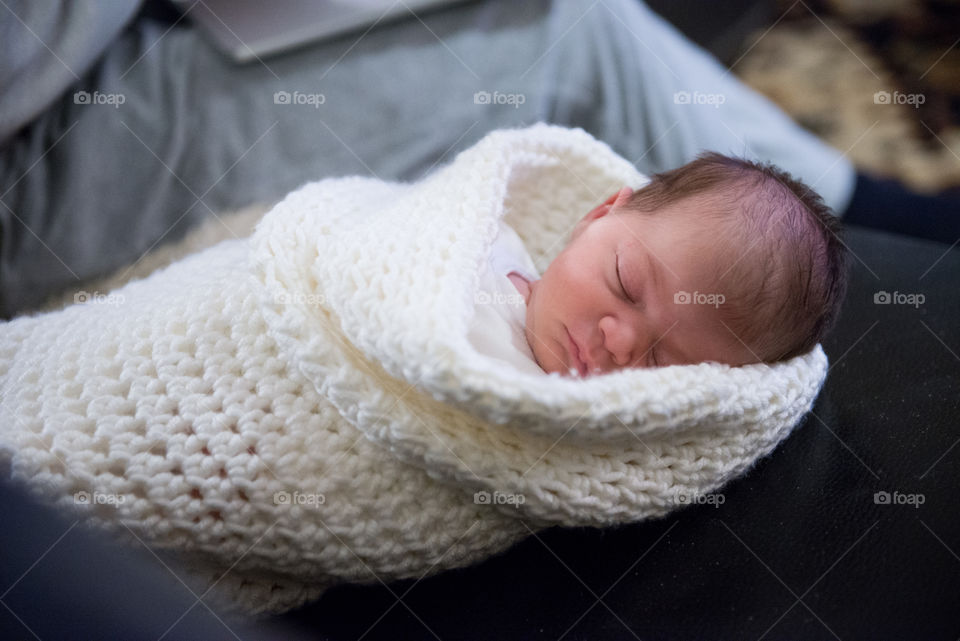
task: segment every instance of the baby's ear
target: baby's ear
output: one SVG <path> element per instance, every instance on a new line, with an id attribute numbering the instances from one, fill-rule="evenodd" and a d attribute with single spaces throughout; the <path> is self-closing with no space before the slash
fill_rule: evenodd
<path id="1" fill-rule="evenodd" d="M 586 214 L 576 225 L 573 231 L 571 238 L 575 238 L 582 230 L 586 225 L 595 220 L 602 217 L 608 213 L 613 209 L 623 206 L 629 200 L 634 191 L 629 187 L 624 187 L 616 193 L 612 195 L 605 201 Z"/>
<path id="2" fill-rule="evenodd" d="M 594 208 L 576 223 L 571 233 L 571 241 L 582 232 L 584 228 L 592 222 L 602 217 L 608 213 L 611 208 L 611 203 L 608 201 Z"/>
<path id="3" fill-rule="evenodd" d="M 611 208 L 618 208 L 626 205 L 629 201 L 633 194 L 632 188 L 625 186 L 618 191 L 617 193 L 610 197 L 607 202 L 611 204 Z"/>

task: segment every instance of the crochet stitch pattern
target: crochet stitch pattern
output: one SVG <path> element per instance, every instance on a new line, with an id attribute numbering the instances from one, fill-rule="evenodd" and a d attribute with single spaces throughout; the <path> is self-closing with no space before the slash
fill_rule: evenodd
<path id="1" fill-rule="evenodd" d="M 474 350 L 466 339 L 482 264 L 503 218 L 517 231 L 541 270 L 560 251 L 576 221 L 614 188 L 647 182 L 630 163 L 582 130 L 539 124 L 526 129 L 494 131 L 416 184 L 358 177 L 327 179 L 301 186 L 268 212 L 249 239 L 224 241 L 121 288 L 106 298 L 0 324 L 0 459 L 38 494 L 125 539 L 176 555 L 232 611 L 248 615 L 283 612 L 318 597 L 331 584 L 412 578 L 478 562 L 549 525 L 604 526 L 659 517 L 683 505 L 678 499 L 712 492 L 741 474 L 783 440 L 809 410 L 826 377 L 827 360 L 821 346 L 786 362 L 732 367 L 715 363 L 629 370 L 583 379 L 521 373 Z"/>

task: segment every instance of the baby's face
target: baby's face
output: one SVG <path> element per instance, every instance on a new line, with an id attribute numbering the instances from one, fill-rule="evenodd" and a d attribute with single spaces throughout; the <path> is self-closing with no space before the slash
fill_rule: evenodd
<path id="1" fill-rule="evenodd" d="M 632 193 L 627 187 L 584 216 L 574 229 L 572 239 L 548 267 L 540 280 L 531 283 L 526 315 L 526 337 L 542 370 L 569 375 L 573 369 L 577 376 L 605 373 L 626 367 L 651 367 L 712 361 L 736 365 L 759 361 L 720 320 L 716 305 L 720 299 L 708 287 L 718 277 L 710 233 L 695 215 L 683 215 L 696 209 L 698 202 L 689 198 L 649 216 L 619 210 Z"/>

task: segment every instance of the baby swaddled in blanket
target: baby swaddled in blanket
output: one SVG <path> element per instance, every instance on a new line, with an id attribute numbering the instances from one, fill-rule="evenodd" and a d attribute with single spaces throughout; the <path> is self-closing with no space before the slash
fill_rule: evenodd
<path id="1" fill-rule="evenodd" d="M 494 132 L 418 183 L 401 184 L 360 177 L 320 180 L 291 193 L 265 216 L 250 239 L 225 241 L 124 286 L 109 299 L 13 320 L 0 327 L 0 457 L 17 480 L 116 534 L 173 554 L 227 606 L 246 615 L 294 608 L 338 581 L 389 581 L 471 564 L 551 525 L 603 526 L 660 516 L 740 475 L 783 440 L 809 410 L 826 376 L 826 358 L 818 343 L 842 293 L 842 261 L 832 221 L 817 199 L 774 169 L 711 156 L 650 179 L 582 130 L 540 125 Z M 532 255 L 547 266 L 540 279 Z"/>
<path id="2" fill-rule="evenodd" d="M 812 190 L 774 167 L 706 152 L 690 164 L 652 177 L 651 182 L 635 192 L 627 186 L 585 215 L 573 229 L 569 243 L 551 263 L 541 280 L 515 232 L 503 221 L 489 256 L 489 271 L 485 269 L 471 338 L 479 351 L 500 356 L 527 371 L 533 362 L 544 371 L 586 376 L 632 367 L 657 367 L 713 361 L 735 365 L 777 361 L 805 353 L 820 341 L 835 319 L 845 290 L 845 255 L 836 218 Z M 497 325 L 479 304 L 501 305 L 516 311 L 503 317 L 512 326 L 511 341 L 489 336 Z"/>

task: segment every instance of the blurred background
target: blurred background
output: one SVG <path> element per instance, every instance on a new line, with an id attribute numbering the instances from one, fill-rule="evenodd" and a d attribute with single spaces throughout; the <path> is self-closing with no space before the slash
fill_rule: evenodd
<path id="1" fill-rule="evenodd" d="M 917 191 L 929 193 L 945 190 L 960 194 L 960 2 L 946 0 L 783 0 L 765 3 L 761 24 L 753 25 L 735 50 L 729 46 L 717 52 L 742 80 L 777 103 L 792 118 L 847 155 L 859 169 L 900 180 Z"/>
<path id="2" fill-rule="evenodd" d="M 619 584 L 619 612 L 606 612 L 567 575 L 567 564 L 592 577 L 634 566 L 639 551 L 665 537 L 663 522 L 645 523 L 606 532 L 557 531 L 480 566 L 426 580 L 409 599 L 446 638 L 559 638 L 568 617 L 593 608 L 586 638 L 624 638 L 621 615 L 646 638 L 958 638 L 957 594 L 960 523 L 956 520 L 958 351 L 956 283 L 960 269 L 954 233 L 944 245 L 851 226 L 850 243 L 858 258 L 842 323 L 825 346 L 834 366 L 811 420 L 781 450 L 734 486 L 721 522 L 712 507 L 680 513 L 672 537 Z M 30 307 L 43 293 L 68 286 L 106 293 L 113 287 L 79 282 L 121 268 L 119 280 L 142 276 L 185 253 L 249 231 L 268 203 L 309 176 L 376 172 L 390 178 L 420 175 L 490 128 L 538 116 L 533 92 L 525 110 L 475 104 L 475 89 L 510 89 L 514 79 L 480 55 L 468 60 L 484 74 L 475 84 L 454 51 L 472 51 L 473 33 L 452 21 L 447 36 L 441 11 L 405 18 L 413 33 L 382 27 L 360 41 L 356 32 L 295 52 L 237 68 L 192 36 L 193 21 L 167 0 L 149 0 L 131 8 L 132 26 L 115 38 L 112 64 L 99 64 L 71 79 L 0 157 L 0 211 L 12 217 L 0 230 L 21 235 L 0 247 L 0 258 L 10 262 L 8 288 L 22 295 L 6 308 L 8 315 Z M 650 6 L 800 124 L 846 155 L 863 172 L 897 180 L 918 193 L 960 195 L 960 0 L 650 0 Z M 79 634 L 69 608 L 116 626 L 116 613 L 84 604 L 135 598 L 124 611 L 144 626 L 197 605 L 156 563 L 119 556 L 104 537 L 58 548 L 63 558 L 40 555 L 68 526 L 51 513 L 43 523 L 22 497 L 3 497 L 8 573 L 0 638 L 28 638 L 22 619 L 42 638 L 149 638 L 141 634 Z M 343 586 L 297 616 L 320 638 L 431 638 L 383 586 Z M 297 72 L 304 66 L 325 78 L 331 96 L 369 95 L 338 113 L 351 127 L 299 127 L 317 111 L 277 106 L 274 91 L 311 88 Z M 477 12 L 476 32 L 506 48 L 540 23 L 534 2 L 507 4 L 503 13 L 483 13 L 477 0 L 457 8 Z M 418 85 L 424 70 L 405 63 L 433 46 L 438 69 L 451 75 L 444 99 L 420 110 L 416 91 L 391 102 L 390 80 Z M 911 511 L 881 511 L 870 499 L 876 490 L 917 487 L 928 496 L 922 521 Z M 599 105 L 587 81 L 566 88 L 562 117 L 590 122 Z M 130 92 L 126 110 L 78 105 L 72 91 L 81 88 Z M 874 305 L 877 288 L 925 293 L 930 305 L 918 310 Z M 768 575 L 766 562 L 802 591 L 833 628 L 822 627 Z M 6 0 L 0 34 L 10 43 L 18 25 Z M 230 638 L 215 620 L 212 633 L 172 634 L 169 638 Z M 743 549 L 732 531 L 760 533 Z M 598 8 L 587 19 L 605 16 L 601 27 L 622 24 Z M 572 3 L 574 20 L 594 5 Z M 42 633 L 43 624 L 62 625 L 64 634 Z M 564 45 L 580 56 L 573 29 Z M 43 55 L 54 50 L 21 33 Z M 428 137 L 432 129 L 453 132 L 451 139 Z M 13 55 L 0 58 L 0 72 L 13 67 Z M 82 133 L 98 145 L 70 145 Z M 55 305 L 77 302 L 69 289 Z M 191 72 L 204 72 L 205 83 L 190 83 Z M 134 208 L 114 193 L 136 196 Z M 908 219 L 918 211 L 895 204 Z M 928 219 L 950 220 L 939 208 Z M 416 134 L 390 137 L 405 126 Z M 836 576 L 820 581 L 841 560 Z M 129 187 L 135 168 L 143 181 Z M 371 123 L 388 123 L 370 136 Z"/>

